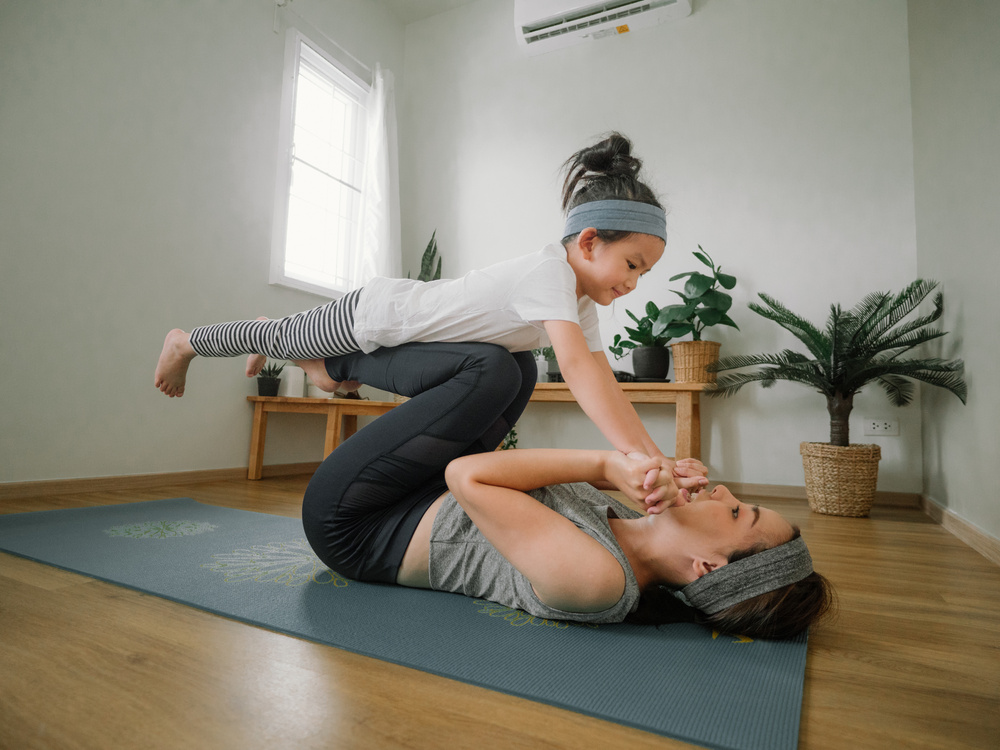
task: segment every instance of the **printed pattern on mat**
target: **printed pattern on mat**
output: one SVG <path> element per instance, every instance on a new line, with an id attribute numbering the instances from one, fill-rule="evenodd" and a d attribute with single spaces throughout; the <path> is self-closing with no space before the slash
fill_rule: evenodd
<path id="1" fill-rule="evenodd" d="M 205 564 L 201 567 L 223 574 L 226 583 L 249 581 L 263 583 L 276 583 L 288 586 L 302 586 L 310 583 L 331 584 L 336 587 L 347 587 L 349 580 L 326 567 L 315 555 L 304 538 L 288 542 L 276 542 L 212 555 L 214 562 Z"/>
<path id="2" fill-rule="evenodd" d="M 491 617 L 505 619 L 512 627 L 537 626 L 559 629 L 567 629 L 571 627 L 582 627 L 592 629 L 599 629 L 599 624 L 547 619 L 535 616 L 518 609 L 486 600 L 473 600 L 473 604 L 480 607 L 478 613 L 487 615 Z"/>
<path id="3" fill-rule="evenodd" d="M 113 537 L 123 537 L 149 539 L 160 539 L 173 537 L 190 536 L 213 531 L 218 527 L 206 522 L 197 522 L 185 520 L 177 521 L 149 521 L 140 523 L 119 525 L 105 530 L 106 535 Z"/>

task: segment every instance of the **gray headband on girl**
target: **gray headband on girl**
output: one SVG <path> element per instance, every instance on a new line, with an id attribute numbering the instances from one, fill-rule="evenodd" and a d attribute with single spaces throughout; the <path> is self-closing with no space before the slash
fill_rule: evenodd
<path id="1" fill-rule="evenodd" d="M 684 587 L 678 593 L 692 606 L 709 615 L 715 614 L 731 606 L 803 579 L 813 572 L 812 559 L 802 538 L 798 537 L 786 543 L 717 568 Z"/>
<path id="2" fill-rule="evenodd" d="M 563 239 L 577 234 L 586 228 L 634 232 L 655 236 L 667 241 L 665 211 L 660 207 L 641 202 L 624 200 L 599 200 L 581 204 L 573 208 L 568 214 L 564 232 Z"/>

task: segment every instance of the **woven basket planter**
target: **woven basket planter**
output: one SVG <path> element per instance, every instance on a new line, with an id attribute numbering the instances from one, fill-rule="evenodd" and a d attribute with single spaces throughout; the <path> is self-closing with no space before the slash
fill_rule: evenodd
<path id="1" fill-rule="evenodd" d="M 720 343 L 713 341 L 685 341 L 669 345 L 673 354 L 675 381 L 679 383 L 716 383 L 716 373 L 706 372 L 705 367 L 714 362 L 719 358 Z"/>
<path id="2" fill-rule="evenodd" d="M 808 503 L 814 512 L 832 515 L 855 517 L 867 517 L 874 502 L 880 457 L 880 446 L 871 444 L 853 444 L 846 447 L 824 443 L 802 442 L 800 446 L 805 476 L 805 483 Z"/>

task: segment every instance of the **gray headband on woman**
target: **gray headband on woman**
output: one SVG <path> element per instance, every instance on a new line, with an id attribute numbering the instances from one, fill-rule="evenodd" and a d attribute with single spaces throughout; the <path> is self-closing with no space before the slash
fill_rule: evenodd
<path id="1" fill-rule="evenodd" d="M 581 204 L 573 208 L 568 214 L 564 232 L 563 239 L 577 234 L 586 228 L 644 233 L 667 240 L 665 211 L 660 207 L 641 202 L 624 200 L 599 200 Z"/>
<path id="2" fill-rule="evenodd" d="M 804 579 L 813 572 L 812 559 L 802 538 L 798 537 L 786 543 L 717 568 L 684 587 L 679 592 L 690 605 L 709 615 L 715 614 L 729 607 Z"/>

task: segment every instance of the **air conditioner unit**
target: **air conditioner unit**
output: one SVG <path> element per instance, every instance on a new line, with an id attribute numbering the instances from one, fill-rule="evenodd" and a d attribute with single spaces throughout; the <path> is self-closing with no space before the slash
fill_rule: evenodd
<path id="1" fill-rule="evenodd" d="M 515 0 L 515 29 L 519 43 L 531 54 L 538 54 L 585 41 L 626 33 L 639 28 L 655 25 L 667 20 L 684 17 L 691 13 L 691 0 L 625 0 L 598 2 L 591 0 Z"/>

